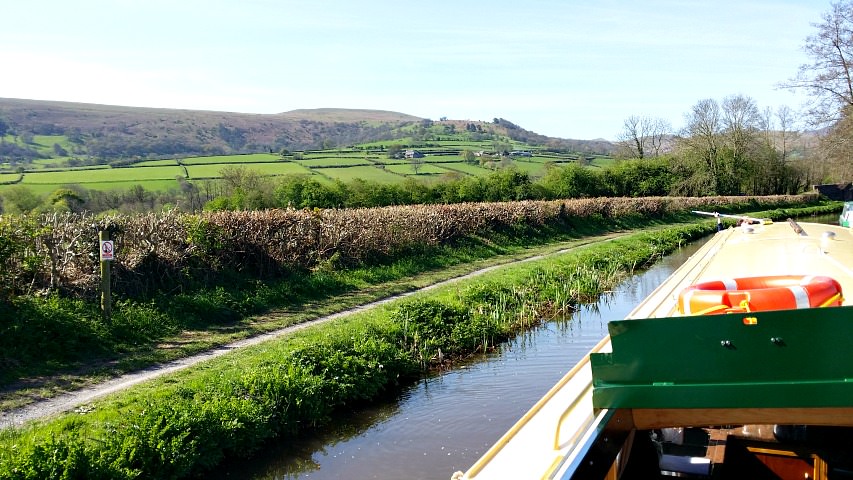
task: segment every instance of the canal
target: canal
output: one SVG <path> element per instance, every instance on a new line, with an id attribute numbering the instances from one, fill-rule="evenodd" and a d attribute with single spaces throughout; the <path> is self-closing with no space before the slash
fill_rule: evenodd
<path id="1" fill-rule="evenodd" d="M 651 268 L 628 278 L 614 291 L 603 296 L 597 304 L 584 306 L 570 318 L 550 321 L 503 344 L 497 352 L 454 365 L 450 370 L 426 378 L 408 388 L 396 397 L 336 419 L 332 425 L 307 437 L 271 445 L 249 460 L 230 464 L 218 470 L 216 478 L 246 480 L 277 479 L 427 479 L 448 480 L 456 470 L 466 470 L 581 358 L 606 334 L 608 321 L 623 318 L 693 253 L 702 245 L 701 241 L 686 247 L 661 260 Z M 804 221 L 823 221 L 810 217 Z"/>

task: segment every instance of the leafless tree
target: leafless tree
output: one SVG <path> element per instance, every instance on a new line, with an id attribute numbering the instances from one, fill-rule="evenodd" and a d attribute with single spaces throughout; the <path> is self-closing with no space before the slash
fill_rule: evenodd
<path id="1" fill-rule="evenodd" d="M 723 99 L 721 107 L 722 117 L 723 133 L 728 145 L 732 149 L 735 159 L 741 159 L 746 155 L 760 128 L 762 119 L 756 103 L 752 98 L 741 95 L 732 95 Z"/>
<path id="2" fill-rule="evenodd" d="M 778 140 L 775 145 L 780 154 L 783 162 L 787 161 L 793 145 L 800 137 L 800 132 L 797 127 L 797 116 L 793 109 L 786 105 L 780 105 L 775 112 L 775 118 L 778 123 Z"/>
<path id="3" fill-rule="evenodd" d="M 685 116 L 685 126 L 680 133 L 678 144 L 680 162 L 685 173 L 689 173 L 689 177 L 684 183 L 683 192 L 692 195 L 717 194 L 719 173 L 718 156 L 720 137 L 722 130 L 722 115 L 719 104 L 713 99 L 703 99 L 696 103 Z"/>
<path id="4" fill-rule="evenodd" d="M 853 0 L 847 0 L 831 4 L 831 10 L 823 15 L 821 23 L 812 24 L 817 28 L 817 33 L 806 38 L 804 50 L 811 58 L 811 63 L 801 65 L 796 76 L 780 86 L 795 89 L 803 89 L 813 98 L 808 113 L 815 125 L 824 126 L 838 121 L 846 108 L 853 106 L 853 73 L 850 66 L 853 61 Z"/>
<path id="5" fill-rule="evenodd" d="M 642 159 L 648 157 L 657 157 L 661 154 L 665 138 L 672 133 L 672 129 L 669 123 L 663 119 L 644 116 L 631 116 L 624 120 L 623 130 L 618 137 L 618 141 L 622 157 Z"/>

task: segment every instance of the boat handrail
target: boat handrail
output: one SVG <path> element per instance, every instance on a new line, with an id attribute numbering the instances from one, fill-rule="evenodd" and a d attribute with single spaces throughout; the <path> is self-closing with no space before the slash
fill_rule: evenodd
<path id="1" fill-rule="evenodd" d="M 560 435 L 562 424 L 563 422 L 581 401 L 592 389 L 592 383 L 590 382 L 584 389 L 568 406 L 561 415 L 557 423 L 557 427 L 555 433 L 554 450 L 560 450 Z M 584 420 L 583 425 L 589 425 L 594 418 L 594 413 L 592 413 Z M 578 431 L 568 443 L 572 443 L 581 436 L 582 431 Z"/>
<path id="2" fill-rule="evenodd" d="M 468 478 L 475 478 L 480 472 L 512 439 L 549 401 L 552 398 L 581 370 L 588 365 L 590 356 L 587 354 L 565 375 L 517 422 L 467 471 Z M 609 341 L 609 336 L 605 336 L 591 351 L 596 352 L 600 351 Z"/>

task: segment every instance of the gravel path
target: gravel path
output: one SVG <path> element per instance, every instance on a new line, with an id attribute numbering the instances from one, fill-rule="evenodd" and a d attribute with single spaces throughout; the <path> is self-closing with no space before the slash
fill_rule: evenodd
<path id="1" fill-rule="evenodd" d="M 581 245 L 575 246 L 550 253 L 483 268 L 464 275 L 439 282 L 414 291 L 393 296 L 344 311 L 235 342 L 195 355 L 163 364 L 153 366 L 137 372 L 126 374 L 104 382 L 33 403 L 24 407 L 0 413 L 0 428 L 5 428 L 19 426 L 29 421 L 74 409 L 102 396 L 121 390 L 142 382 L 192 366 L 204 361 L 223 355 L 236 349 L 258 344 L 305 328 L 376 307 L 392 301 L 468 278 L 478 276 L 490 271 L 510 265 L 537 260 L 565 253 Z M 600 239 L 613 239 L 612 235 L 605 235 Z"/>

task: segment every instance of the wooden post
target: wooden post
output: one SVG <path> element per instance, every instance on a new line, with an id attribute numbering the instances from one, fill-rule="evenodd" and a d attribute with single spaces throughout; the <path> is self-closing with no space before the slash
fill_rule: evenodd
<path id="1" fill-rule="evenodd" d="M 100 260 L 101 288 L 101 307 L 105 320 L 110 320 L 111 316 L 111 286 L 110 263 L 112 259 L 112 249 L 110 249 L 109 256 L 105 258 L 104 243 L 110 240 L 108 231 L 99 230 Z"/>

